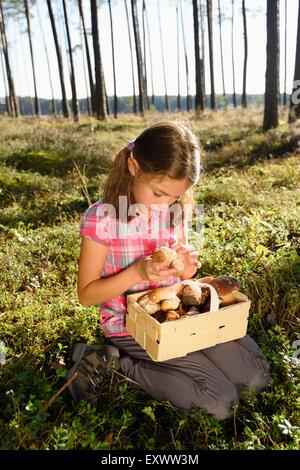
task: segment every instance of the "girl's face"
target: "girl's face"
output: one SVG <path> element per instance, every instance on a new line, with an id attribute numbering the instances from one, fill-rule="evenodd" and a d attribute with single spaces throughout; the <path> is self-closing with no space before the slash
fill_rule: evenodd
<path id="1" fill-rule="evenodd" d="M 154 175 L 151 179 L 147 174 L 147 176 L 140 173 L 138 164 L 136 160 L 132 158 L 128 158 L 128 168 L 133 177 L 132 191 L 135 203 L 144 205 L 150 212 L 150 209 L 156 210 L 160 210 L 159 206 L 165 207 L 166 204 L 171 205 L 182 196 L 191 185 L 186 179 L 181 179 L 175 180 L 163 175 L 156 176 Z M 155 206 L 151 208 L 151 205 L 157 205 Z"/>
<path id="2" fill-rule="evenodd" d="M 138 176 L 134 178 L 132 190 L 135 202 L 135 203 L 142 204 L 150 211 L 150 209 L 155 210 L 160 210 L 160 205 L 162 209 L 166 204 L 170 206 L 172 204 L 182 196 L 188 188 L 190 186 L 185 179 L 177 180 L 172 179 L 167 176 L 159 177 L 155 177 L 149 180 L 142 176 Z"/>

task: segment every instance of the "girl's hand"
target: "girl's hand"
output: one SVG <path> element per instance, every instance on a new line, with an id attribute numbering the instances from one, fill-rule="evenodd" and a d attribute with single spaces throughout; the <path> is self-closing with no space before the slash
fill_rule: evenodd
<path id="1" fill-rule="evenodd" d="M 193 245 L 179 243 L 170 247 L 183 257 L 184 265 L 184 270 L 181 276 L 182 279 L 187 279 L 191 278 L 202 265 L 198 258 L 200 255 L 199 251 L 197 251 Z"/>
<path id="2" fill-rule="evenodd" d="M 178 276 L 177 270 L 173 268 L 168 268 L 164 263 L 160 263 L 154 262 L 150 256 L 136 262 L 135 265 L 141 279 L 143 281 L 145 280 L 155 282 L 166 279 L 172 276 Z"/>

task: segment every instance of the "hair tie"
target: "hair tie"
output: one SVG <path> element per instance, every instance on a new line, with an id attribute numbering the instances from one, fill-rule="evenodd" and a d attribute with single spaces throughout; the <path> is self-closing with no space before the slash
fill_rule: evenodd
<path id="1" fill-rule="evenodd" d="M 131 151 L 133 150 L 135 146 L 135 141 L 134 143 L 133 141 L 129 143 L 128 146 Z"/>

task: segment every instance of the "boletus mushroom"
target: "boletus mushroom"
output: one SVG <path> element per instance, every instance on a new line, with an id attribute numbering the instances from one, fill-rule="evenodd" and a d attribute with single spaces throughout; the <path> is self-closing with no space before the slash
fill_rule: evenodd
<path id="1" fill-rule="evenodd" d="M 160 309 L 160 305 L 159 302 L 155 302 L 151 301 L 151 299 L 149 293 L 147 293 L 139 297 L 137 301 L 138 303 L 146 312 L 150 314 L 150 315 L 155 313 Z"/>
<path id="2" fill-rule="evenodd" d="M 240 301 L 236 298 L 234 293 L 240 289 L 240 282 L 232 276 L 218 276 L 211 280 L 208 284 L 212 285 L 215 289 L 221 301 L 220 307 L 224 307 L 238 302 Z"/>
<path id="3" fill-rule="evenodd" d="M 160 263 L 164 263 L 165 264 L 171 268 L 173 268 L 177 269 L 179 276 L 184 270 L 184 264 L 182 256 L 178 254 L 177 253 L 176 251 L 170 248 L 165 246 L 161 246 L 160 248 L 154 250 L 152 254 L 152 258 L 154 262 Z"/>
<path id="4" fill-rule="evenodd" d="M 202 289 L 196 282 L 192 284 L 188 284 L 184 285 L 182 292 L 182 303 L 185 305 L 190 306 L 197 305 L 201 303 L 202 295 Z"/>

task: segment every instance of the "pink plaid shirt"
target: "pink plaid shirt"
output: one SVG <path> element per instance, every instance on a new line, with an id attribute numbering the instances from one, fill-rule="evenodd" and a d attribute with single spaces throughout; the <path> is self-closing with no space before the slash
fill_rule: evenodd
<path id="1" fill-rule="evenodd" d="M 132 216 L 130 222 L 126 223 L 118 220 L 105 204 L 104 200 L 100 200 L 89 206 L 84 213 L 81 222 L 79 231 L 80 235 L 93 240 L 104 245 L 108 248 L 106 260 L 101 274 L 101 278 L 109 277 L 118 273 L 140 259 L 150 255 L 154 249 L 164 245 L 170 247 L 181 239 L 182 232 L 185 228 L 184 220 L 174 228 L 168 223 L 170 212 L 168 206 L 158 212 L 154 212 L 148 223 L 146 218 L 137 214 Z M 106 336 L 125 336 L 129 334 L 126 330 L 125 323 L 125 317 L 127 310 L 127 295 L 137 292 L 180 282 L 180 278 L 172 276 L 163 281 L 157 282 L 144 281 L 134 285 L 124 293 L 101 304 L 99 310 L 101 321 L 101 326 Z"/>

